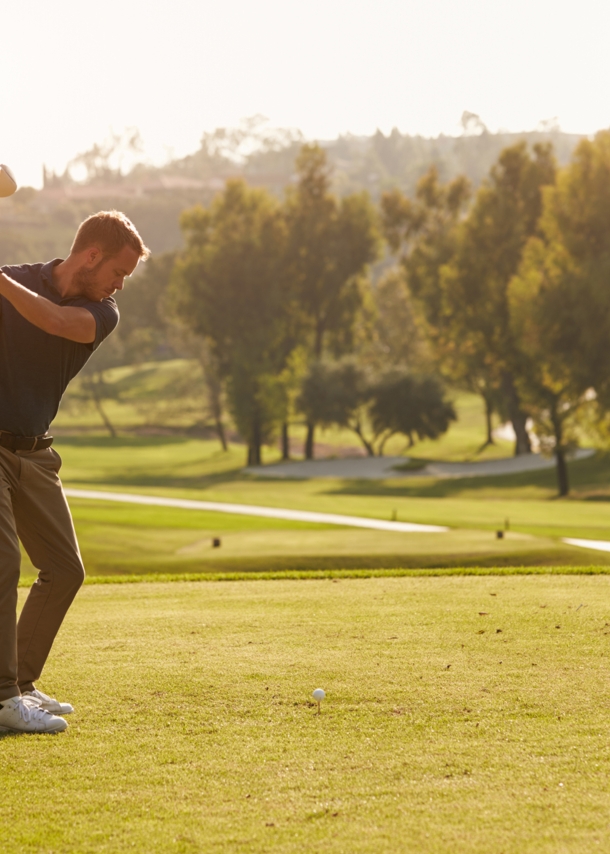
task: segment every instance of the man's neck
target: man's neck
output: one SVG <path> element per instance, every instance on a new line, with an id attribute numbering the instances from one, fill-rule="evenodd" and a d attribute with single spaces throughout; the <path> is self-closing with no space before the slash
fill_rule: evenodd
<path id="1" fill-rule="evenodd" d="M 72 291 L 73 275 L 75 271 L 75 263 L 71 255 L 69 257 L 53 267 L 52 274 L 52 279 L 54 287 L 62 298 L 66 298 L 76 296 Z"/>

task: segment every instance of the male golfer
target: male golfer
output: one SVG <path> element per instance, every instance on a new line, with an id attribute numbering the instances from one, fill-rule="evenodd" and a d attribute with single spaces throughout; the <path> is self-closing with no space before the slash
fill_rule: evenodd
<path id="1" fill-rule="evenodd" d="M 58 475 L 61 461 L 47 432 L 68 384 L 119 322 L 118 310 L 112 295 L 123 288 L 124 281 L 150 253 L 133 225 L 122 213 L 113 211 L 94 214 L 80 225 L 68 258 L 41 264 L 0 267 L 0 731 L 29 732 L 60 732 L 68 726 L 60 715 L 74 711 L 70 705 L 51 698 L 35 688 L 61 623 L 84 578 L 84 570 L 68 505 Z M 19 539 L 39 574 L 27 598 L 17 626 L 16 613 L 20 560 Z"/>

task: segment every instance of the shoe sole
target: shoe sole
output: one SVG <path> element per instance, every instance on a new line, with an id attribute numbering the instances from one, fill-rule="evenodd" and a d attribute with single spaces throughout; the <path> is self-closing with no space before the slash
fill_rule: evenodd
<path id="1" fill-rule="evenodd" d="M 43 735 L 48 734 L 56 734 L 60 732 L 64 732 L 67 728 L 67 723 L 65 727 L 60 727 L 55 729 L 37 730 L 28 730 L 20 729 L 4 726 L 0 726 L 0 732 L 10 732 L 20 734 L 39 734 Z"/>
<path id="2" fill-rule="evenodd" d="M 44 706 L 40 706 L 43 710 L 48 712 L 51 714 L 58 716 L 62 716 L 73 713 L 74 709 L 72 707 L 68 710 L 53 710 Z"/>

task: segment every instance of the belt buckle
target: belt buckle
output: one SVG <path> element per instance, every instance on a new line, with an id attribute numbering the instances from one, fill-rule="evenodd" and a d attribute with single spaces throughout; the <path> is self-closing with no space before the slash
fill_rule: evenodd
<path id="1" fill-rule="evenodd" d="M 33 437 L 32 440 L 32 447 L 27 452 L 31 452 L 35 451 L 38 443 L 38 438 L 40 437 Z"/>

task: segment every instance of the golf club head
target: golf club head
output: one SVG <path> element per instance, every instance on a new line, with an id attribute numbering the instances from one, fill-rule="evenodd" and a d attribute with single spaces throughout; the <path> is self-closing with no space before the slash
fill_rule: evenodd
<path id="1" fill-rule="evenodd" d="M 10 169 L 5 164 L 0 164 L 0 198 L 10 196 L 16 192 L 17 188 L 17 183 Z"/>

